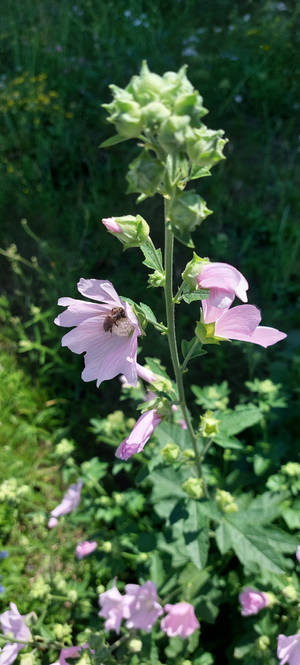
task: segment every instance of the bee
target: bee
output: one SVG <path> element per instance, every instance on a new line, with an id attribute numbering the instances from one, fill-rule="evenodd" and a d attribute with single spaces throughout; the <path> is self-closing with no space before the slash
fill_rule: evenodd
<path id="1" fill-rule="evenodd" d="M 112 333 L 113 325 L 118 326 L 118 321 L 126 317 L 125 310 L 121 307 L 114 307 L 113 309 L 112 307 L 110 314 L 108 314 L 104 320 L 103 324 L 103 328 L 105 332 L 109 332 L 108 331 Z"/>

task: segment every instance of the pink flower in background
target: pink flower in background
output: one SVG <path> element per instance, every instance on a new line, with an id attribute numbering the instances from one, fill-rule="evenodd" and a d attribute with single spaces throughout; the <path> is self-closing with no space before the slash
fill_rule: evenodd
<path id="1" fill-rule="evenodd" d="M 153 582 L 147 581 L 144 585 L 130 584 L 125 586 L 126 596 L 130 603 L 129 608 L 129 618 L 125 624 L 129 628 L 141 629 L 149 632 L 159 616 L 163 613 L 162 608 L 158 601 L 156 586 Z"/>
<path id="2" fill-rule="evenodd" d="M 244 302 L 247 302 L 247 291 L 249 287 L 248 282 L 238 270 L 229 264 L 217 262 L 203 264 L 199 274 L 197 275 L 196 280 L 200 288 L 209 288 L 209 296 L 206 301 L 212 309 L 228 309 L 236 296 Z"/>
<path id="3" fill-rule="evenodd" d="M 193 606 L 186 602 L 181 602 L 174 604 L 169 604 L 165 605 L 164 610 L 168 613 L 161 621 L 161 629 L 170 637 L 178 636 L 184 638 L 186 638 L 201 626 L 200 625 L 195 615 Z"/>
<path id="4" fill-rule="evenodd" d="M 299 563 L 300 563 L 300 544 L 297 548 L 296 553 L 296 557 Z"/>
<path id="5" fill-rule="evenodd" d="M 51 517 L 48 523 L 48 528 L 52 528 L 56 526 L 58 522 L 57 518 L 61 516 L 69 513 L 75 510 L 80 502 L 82 485 L 84 485 L 80 479 L 76 484 L 71 484 L 64 495 L 62 502 L 51 511 Z"/>
<path id="6" fill-rule="evenodd" d="M 0 650 L 0 665 L 11 665 L 17 657 L 20 650 L 25 647 L 27 642 L 31 641 L 31 633 L 29 629 L 26 625 L 23 617 L 19 612 L 16 605 L 11 602 L 10 605 L 10 609 L 0 614 L 0 623 L 2 632 L 6 635 L 11 635 L 21 643 L 24 639 L 25 644 L 19 643 L 12 644 L 10 643 L 6 644 L 3 649 Z"/>
<path id="7" fill-rule="evenodd" d="M 107 591 L 100 594 L 99 598 L 99 602 L 101 609 L 99 616 L 106 618 L 105 627 L 105 631 L 114 630 L 119 634 L 121 622 L 123 618 L 128 619 L 129 617 L 129 603 L 128 598 L 120 593 L 115 585 Z"/>
<path id="8" fill-rule="evenodd" d="M 76 558 L 81 559 L 93 552 L 97 547 L 97 542 L 93 541 L 84 541 L 77 544 L 76 549 Z"/>
<path id="9" fill-rule="evenodd" d="M 286 665 L 288 662 L 288 665 L 299 665 L 300 661 L 300 633 L 290 636 L 286 636 L 282 634 L 278 635 L 277 651 L 277 655 L 280 660 L 280 665 Z"/>
<path id="10" fill-rule="evenodd" d="M 182 419 L 178 421 L 178 423 L 181 427 L 183 430 L 187 430 L 187 424 L 185 420 L 183 419 Z"/>
<path id="11" fill-rule="evenodd" d="M 138 376 L 146 382 L 153 383 L 154 383 L 157 378 L 157 374 L 156 376 L 150 369 L 137 363 L 137 372 Z"/>
<path id="12" fill-rule="evenodd" d="M 123 440 L 117 449 L 115 454 L 118 459 L 127 460 L 133 455 L 142 451 L 154 430 L 159 424 L 161 419 L 154 408 L 142 414 L 134 426 L 133 430 L 127 438 Z"/>
<path id="13" fill-rule="evenodd" d="M 82 373 L 82 380 L 87 381 L 97 380 L 97 387 L 105 380 L 111 379 L 119 374 L 124 374 L 128 383 L 135 386 L 137 382 L 137 365 L 136 361 L 137 349 L 137 338 L 141 333 L 136 316 L 128 303 L 122 301 L 109 281 L 103 280 L 81 278 L 77 285 L 78 291 L 83 295 L 99 302 L 84 301 L 66 297 L 60 298 L 57 304 L 68 307 L 64 312 L 56 317 L 55 322 L 58 326 L 73 327 L 71 331 L 64 335 L 62 339 L 62 346 L 66 346 L 72 351 L 79 354 L 84 352 L 85 368 Z"/>
<path id="14" fill-rule="evenodd" d="M 223 310 L 214 307 L 209 305 L 208 301 L 202 300 L 202 306 L 203 316 L 205 325 L 215 321 L 215 327 L 214 336 L 222 338 L 250 342 L 263 346 L 265 348 L 285 338 L 286 334 L 274 328 L 262 326 L 259 326 L 261 319 L 260 311 L 254 305 L 242 305 Z"/>
<path id="15" fill-rule="evenodd" d="M 268 596 L 264 593 L 256 590 L 250 587 L 246 587 L 244 591 L 239 595 L 239 600 L 242 607 L 241 614 L 244 616 L 248 616 L 256 614 L 261 610 L 265 608 L 268 604 Z"/>
<path id="16" fill-rule="evenodd" d="M 84 643 L 83 645 L 77 646 L 73 646 L 62 649 L 60 653 L 59 660 L 59 665 L 69 665 L 68 661 L 65 659 L 70 658 L 79 657 L 82 650 L 85 649 L 89 648 L 89 647 L 88 643 Z M 95 653 L 93 649 L 89 649 L 92 654 Z"/>

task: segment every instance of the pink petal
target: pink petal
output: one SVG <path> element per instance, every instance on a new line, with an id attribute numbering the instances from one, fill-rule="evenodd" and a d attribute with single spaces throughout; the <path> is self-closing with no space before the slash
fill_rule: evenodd
<path id="1" fill-rule="evenodd" d="M 201 288 L 215 288 L 227 291 L 233 291 L 243 302 L 247 302 L 247 296 L 246 292 L 249 287 L 247 280 L 244 277 L 238 270 L 229 264 L 218 262 L 213 263 L 204 264 L 197 278 L 197 282 Z"/>
<path id="2" fill-rule="evenodd" d="M 235 339 L 239 340 L 243 339 L 243 336 L 251 335 L 260 323 L 261 317 L 260 312 L 254 305 L 241 305 L 225 311 L 217 320 L 215 326 L 215 336 L 227 339 Z"/>
<path id="3" fill-rule="evenodd" d="M 106 280 L 88 279 L 81 278 L 77 285 L 78 291 L 83 295 L 90 298 L 104 302 L 111 305 L 112 307 L 117 306 L 123 306 L 121 301 L 111 282 Z"/>
<path id="4" fill-rule="evenodd" d="M 287 636 L 280 634 L 278 637 L 277 655 L 280 659 L 280 665 L 286 665 L 287 662 L 290 665 L 299 665 L 300 661 L 300 635 L 299 633 L 295 635 Z"/>
<path id="5" fill-rule="evenodd" d="M 108 336 L 103 329 L 103 323 L 105 318 L 105 314 L 87 319 L 75 328 L 70 331 L 63 336 L 61 342 L 62 346 L 67 346 L 72 351 L 79 354 L 92 348 L 93 344 L 101 345 L 100 339 L 105 336 L 109 339 L 112 335 Z"/>
<path id="6" fill-rule="evenodd" d="M 113 233 L 118 233 L 122 232 L 122 230 L 120 226 L 116 221 L 115 218 L 111 217 L 112 218 L 104 218 L 103 217 L 102 222 L 107 229 L 109 231 Z"/>
<path id="7" fill-rule="evenodd" d="M 117 335 L 106 333 L 102 326 L 98 330 L 97 336 L 90 335 L 88 348 L 85 357 L 85 368 L 82 373 L 82 380 L 87 381 L 97 379 L 97 388 L 102 381 L 110 379 L 120 374 L 124 374 L 127 380 L 130 385 L 136 385 L 137 381 L 136 366 L 135 362 L 137 345 L 137 336 L 135 330 L 131 337 L 118 337 Z M 80 325 L 77 330 L 81 327 Z"/>
<path id="8" fill-rule="evenodd" d="M 58 315 L 54 321 L 56 325 L 68 327 L 77 326 L 85 320 L 89 318 L 94 317 L 102 313 L 106 313 L 111 309 L 109 305 L 105 305 L 96 303 L 92 303 L 67 297 L 63 297 L 58 300 L 58 305 L 67 307 L 67 310 Z"/>
<path id="9" fill-rule="evenodd" d="M 287 337 L 285 333 L 274 328 L 262 326 L 258 326 L 251 335 L 239 336 L 239 340 L 254 343 L 262 346 L 265 348 L 278 342 Z"/>
<path id="10" fill-rule="evenodd" d="M 161 421 L 161 417 L 157 414 L 155 408 L 142 414 L 136 423 L 133 429 L 128 437 L 122 441 L 116 451 L 115 456 L 120 459 L 127 460 L 134 454 L 141 452 L 155 429 Z"/>
<path id="11" fill-rule="evenodd" d="M 233 301 L 235 297 L 235 291 L 228 291 L 218 288 L 211 288 L 209 294 L 209 298 L 208 296 L 207 303 L 211 306 L 221 309 L 225 309 L 229 308 Z"/>
<path id="12" fill-rule="evenodd" d="M 20 650 L 23 648 L 23 645 L 15 644 L 11 644 L 7 643 L 1 650 L 0 648 L 0 665 L 11 665 L 16 659 Z"/>

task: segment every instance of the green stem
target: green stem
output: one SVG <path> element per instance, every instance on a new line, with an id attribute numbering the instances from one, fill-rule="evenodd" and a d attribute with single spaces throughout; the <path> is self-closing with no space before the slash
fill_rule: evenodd
<path id="1" fill-rule="evenodd" d="M 186 404 L 182 373 L 180 365 L 177 346 L 174 311 L 175 307 L 173 300 L 173 257 L 174 237 L 172 233 L 168 228 L 166 223 L 165 228 L 165 268 L 166 278 L 164 290 L 165 294 L 165 298 L 166 314 L 168 330 L 168 339 L 171 357 L 178 390 L 179 401 L 182 411 L 192 443 L 195 454 L 195 460 L 199 478 L 203 478 L 201 461 L 197 445 L 196 438 L 193 428 L 189 411 Z M 165 221 L 167 221 L 167 204 L 165 201 Z"/>
<path id="2" fill-rule="evenodd" d="M 192 346 L 189 350 L 181 366 L 181 370 L 184 371 L 192 355 L 194 350 L 199 344 L 199 340 L 197 339 L 196 338 Z"/>

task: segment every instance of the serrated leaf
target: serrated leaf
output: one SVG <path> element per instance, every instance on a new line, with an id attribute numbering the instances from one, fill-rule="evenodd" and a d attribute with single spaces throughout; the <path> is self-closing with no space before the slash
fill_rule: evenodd
<path id="1" fill-rule="evenodd" d="M 252 426 L 260 421 L 262 417 L 260 410 L 254 405 L 251 404 L 247 405 L 237 405 L 234 410 L 225 412 L 219 411 L 215 415 L 220 421 L 219 429 L 222 434 L 229 436 L 237 434 L 247 428 Z"/>
<path id="2" fill-rule="evenodd" d="M 102 142 L 99 147 L 102 148 L 107 148 L 118 144 L 127 140 L 129 139 L 127 138 L 122 137 L 119 135 L 115 135 L 111 137 Z"/>
<path id="3" fill-rule="evenodd" d="M 142 263 L 151 269 L 156 270 L 163 272 L 162 258 L 162 254 L 160 249 L 156 249 L 151 240 L 142 244 L 140 248 L 144 255 L 145 259 Z"/>
<path id="4" fill-rule="evenodd" d="M 167 468 L 161 464 L 160 468 L 157 467 L 150 475 L 153 485 L 152 498 L 154 504 L 164 499 L 172 499 L 174 504 L 176 503 L 178 498 L 185 498 L 186 494 L 181 487 L 181 483 L 183 480 L 181 477 L 180 471 L 176 471 L 171 468 Z"/>
<path id="5" fill-rule="evenodd" d="M 191 180 L 196 179 L 203 177 L 206 177 L 211 175 L 210 169 L 206 167 L 202 167 L 192 166 L 189 177 Z"/>

